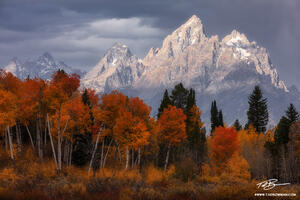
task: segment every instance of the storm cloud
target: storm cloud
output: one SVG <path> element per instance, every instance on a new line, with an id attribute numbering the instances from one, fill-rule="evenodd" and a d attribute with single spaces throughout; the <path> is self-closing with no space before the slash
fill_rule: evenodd
<path id="1" fill-rule="evenodd" d="M 36 57 L 46 51 L 50 52 L 56 58 L 63 61 L 72 66 L 86 70 L 90 69 L 102 57 L 106 50 L 116 42 L 122 42 L 129 46 L 133 53 L 143 58 L 151 46 L 157 47 L 161 45 L 163 38 L 183 23 L 194 14 L 201 18 L 207 35 L 217 35 L 221 38 L 235 29 L 245 34 L 250 41 L 254 40 L 269 51 L 273 63 L 279 71 L 280 76 L 288 85 L 295 84 L 300 87 L 299 77 L 300 73 L 300 0 L 200 0 L 163 0 L 108 0 L 63 0 L 45 0 L 41 1 L 33 0 L 0 0 L 0 65 L 6 65 L 12 57 L 16 56 L 22 59 Z"/>

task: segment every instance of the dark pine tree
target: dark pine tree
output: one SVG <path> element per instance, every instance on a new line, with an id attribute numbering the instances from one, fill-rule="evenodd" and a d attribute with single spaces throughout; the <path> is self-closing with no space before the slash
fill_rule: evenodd
<path id="1" fill-rule="evenodd" d="M 159 108 L 158 111 L 157 118 L 159 118 L 162 113 L 164 109 L 168 107 L 168 105 L 171 105 L 172 104 L 168 94 L 168 90 L 165 90 L 164 95 Z"/>
<path id="2" fill-rule="evenodd" d="M 220 126 L 224 127 L 223 116 L 222 111 L 221 109 L 218 113 L 218 126 Z"/>
<path id="3" fill-rule="evenodd" d="M 299 115 L 295 108 L 293 104 L 290 104 L 286 112 L 286 116 L 283 116 L 280 120 L 277 126 L 277 128 L 275 132 L 275 143 L 279 145 L 282 144 L 287 144 L 289 141 L 289 131 L 290 127 L 294 122 L 298 120 L 299 116 Z"/>
<path id="4" fill-rule="evenodd" d="M 84 89 L 84 91 L 81 97 L 82 98 L 82 102 L 86 105 L 90 105 L 90 102 L 87 89 Z"/>
<path id="5" fill-rule="evenodd" d="M 216 101 L 214 100 L 211 105 L 211 132 L 214 132 L 215 128 L 218 127 L 219 123 L 218 109 L 217 108 Z"/>
<path id="6" fill-rule="evenodd" d="M 195 90 L 191 88 L 189 91 L 187 99 L 187 103 L 186 107 L 187 113 L 195 104 L 196 106 L 195 94 Z"/>
<path id="7" fill-rule="evenodd" d="M 259 87 L 260 86 L 255 86 L 255 87 L 252 93 L 249 97 L 248 104 L 249 102 L 249 109 L 247 113 L 248 119 L 248 124 L 252 124 L 258 133 L 259 132 L 265 132 L 266 130 L 266 126 L 268 123 L 268 114 L 267 103 L 267 99 L 263 97 L 261 90 Z"/>
<path id="8" fill-rule="evenodd" d="M 275 142 L 277 145 L 284 144 L 288 143 L 289 139 L 288 132 L 289 134 L 289 128 L 290 124 L 289 119 L 287 119 L 284 115 L 280 120 L 277 126 L 277 129 L 276 129 L 274 137 L 275 137 Z"/>
<path id="9" fill-rule="evenodd" d="M 240 123 L 238 119 L 236 119 L 234 123 L 234 125 L 233 125 L 236 130 L 236 131 L 240 131 L 242 129 L 242 125 Z"/>
<path id="10" fill-rule="evenodd" d="M 189 91 L 185 88 L 184 87 L 182 83 L 180 83 L 176 85 L 172 91 L 172 93 L 170 97 L 172 104 L 173 105 L 177 107 L 177 108 L 181 108 L 186 114 L 187 104 L 187 99 Z"/>
<path id="11" fill-rule="evenodd" d="M 293 104 L 290 104 L 286 112 L 286 117 L 289 121 L 290 123 L 291 124 L 295 122 L 299 119 L 299 114 Z"/>

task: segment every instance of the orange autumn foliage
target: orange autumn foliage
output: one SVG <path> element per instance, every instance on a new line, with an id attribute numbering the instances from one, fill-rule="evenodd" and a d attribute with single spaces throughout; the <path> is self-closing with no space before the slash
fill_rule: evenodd
<path id="1" fill-rule="evenodd" d="M 18 101 L 19 111 L 18 109 L 19 120 L 26 123 L 37 116 L 39 110 L 39 106 L 40 106 L 40 110 L 45 113 L 45 110 L 47 110 L 47 102 L 45 98 L 45 93 L 46 89 L 48 86 L 47 82 L 41 79 L 40 79 L 34 78 L 36 79 L 29 79 L 24 81 L 18 93 L 19 98 Z"/>
<path id="2" fill-rule="evenodd" d="M 15 124 L 16 116 L 16 111 L 17 107 L 16 104 L 17 100 L 16 96 L 12 93 L 8 91 L 2 90 L 0 88 L 0 129 L 4 130 L 8 126 L 12 126 Z"/>
<path id="3" fill-rule="evenodd" d="M 158 121 L 159 127 L 159 131 L 161 135 L 163 140 L 172 145 L 176 145 L 180 143 L 184 140 L 185 140 L 187 136 L 186 133 L 186 123 L 185 125 L 186 116 L 183 112 L 183 110 L 174 106 L 168 106 L 168 108 L 165 108 L 163 112 Z"/>
<path id="4" fill-rule="evenodd" d="M 212 138 L 211 145 L 211 156 L 213 167 L 217 172 L 224 168 L 225 164 L 238 149 L 239 146 L 238 141 L 237 133 L 234 128 L 218 127 L 217 127 L 215 131 L 214 137 Z"/>
<path id="5" fill-rule="evenodd" d="M 69 119 L 68 132 L 73 132 L 81 134 L 88 132 L 90 132 L 91 127 L 90 126 L 91 122 L 90 116 L 88 111 L 89 107 L 83 103 L 80 96 L 74 98 L 67 102 L 65 107 L 67 115 L 69 116 Z"/>
<path id="6" fill-rule="evenodd" d="M 226 179 L 227 183 L 229 179 L 232 182 L 236 182 L 241 183 L 245 181 L 247 182 L 250 180 L 251 176 L 249 171 L 250 167 L 246 159 L 237 152 L 233 154 L 233 155 L 228 161 L 224 170 L 224 171 L 221 176 L 224 179 Z"/>
<path id="7" fill-rule="evenodd" d="M 146 121 L 149 120 L 150 117 L 151 107 L 146 105 L 139 97 L 135 97 L 133 98 L 129 98 L 129 100 L 128 104 L 129 110 L 133 115 L 138 117 Z"/>
<path id="8" fill-rule="evenodd" d="M 104 125 L 105 128 L 102 135 L 113 135 L 113 129 L 116 123 L 116 120 L 119 116 L 120 110 L 121 108 L 125 108 L 128 100 L 128 98 L 121 93 L 117 92 L 118 91 L 113 91 L 113 92 L 109 94 L 105 94 L 102 96 L 100 106 L 101 112 L 97 112 L 100 114 L 95 118 L 99 119 L 99 122 Z"/>
<path id="9" fill-rule="evenodd" d="M 122 146 L 135 149 L 136 150 L 140 147 L 148 144 L 148 139 L 150 135 L 144 122 L 140 118 L 133 116 L 131 112 L 126 111 L 122 111 L 120 115 L 116 120 L 116 124 L 113 129 L 114 133 L 114 137 L 117 142 Z"/>
<path id="10" fill-rule="evenodd" d="M 57 71 L 57 72 L 53 74 L 52 79 L 48 88 L 47 93 L 47 99 L 51 107 L 54 111 L 58 111 L 60 106 L 69 99 L 78 88 L 80 85 L 80 81 L 79 76 L 75 74 L 69 75 L 62 71 Z"/>
<path id="11" fill-rule="evenodd" d="M 18 78 L 11 73 L 9 72 L 3 71 L 5 70 L 0 69 L 0 89 L 1 89 L 12 92 L 12 93 L 16 94 L 18 92 L 19 88 L 22 83 Z"/>

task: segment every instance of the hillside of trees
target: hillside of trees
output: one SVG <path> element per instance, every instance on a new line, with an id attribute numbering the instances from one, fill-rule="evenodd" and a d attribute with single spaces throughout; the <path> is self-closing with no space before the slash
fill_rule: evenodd
<path id="1" fill-rule="evenodd" d="M 254 193 L 296 193 L 296 197 L 285 197 L 285 199 L 297 199 L 300 191 L 300 124 L 299 115 L 292 103 L 284 113 L 277 113 L 283 116 L 275 128 L 268 130 L 268 103 L 258 85 L 253 89 L 253 93 L 249 95 L 249 108 L 247 112 L 248 122 L 242 126 L 238 118 L 231 127 L 223 119 L 222 108 L 218 108 L 217 101 L 211 103 L 211 124 L 205 126 L 201 119 L 202 113 L 195 100 L 195 89 L 186 88 L 180 83 L 171 91 L 165 90 L 157 116 L 150 116 L 151 108 L 138 97 L 129 97 L 117 91 L 99 96 L 90 88 L 80 88 L 80 77 L 75 74 L 70 75 L 61 70 L 54 73 L 51 80 L 44 80 L 35 78 L 22 81 L 10 73 L 0 70 L 0 199 L 158 199 L 256 199 Z M 279 179 L 278 183 L 291 183 L 284 186 L 278 186 L 268 191 L 258 188 L 257 184 L 268 179 Z M 283 199 L 278 196 L 271 199 Z M 210 127 L 209 131 L 204 127 Z"/>

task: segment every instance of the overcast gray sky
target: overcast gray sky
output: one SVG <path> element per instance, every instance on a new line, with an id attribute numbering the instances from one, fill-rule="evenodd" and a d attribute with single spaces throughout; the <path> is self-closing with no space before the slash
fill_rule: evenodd
<path id="1" fill-rule="evenodd" d="M 245 34 L 250 41 L 254 40 L 269 51 L 273 63 L 279 71 L 280 78 L 288 85 L 296 84 L 300 89 L 300 0 L 62 0 L 0 0 L 0 65 L 7 65 L 12 57 L 17 56 L 22 60 L 37 57 L 46 51 L 51 53 L 56 59 L 64 61 L 69 65 L 86 70 L 91 68 L 115 42 L 121 42 L 129 46 L 133 53 L 143 58 L 151 46 L 160 47 L 164 37 L 186 21 L 193 13 L 202 19 L 207 35 L 217 35 L 221 38 L 235 29 Z"/>

